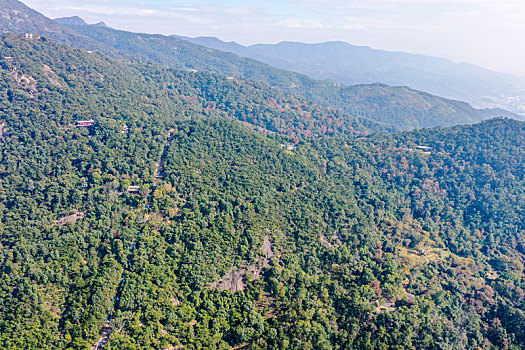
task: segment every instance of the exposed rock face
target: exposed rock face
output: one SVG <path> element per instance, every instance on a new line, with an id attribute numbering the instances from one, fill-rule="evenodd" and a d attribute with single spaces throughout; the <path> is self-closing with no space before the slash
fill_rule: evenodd
<path id="1" fill-rule="evenodd" d="M 332 237 L 329 240 L 326 236 L 322 235 L 319 237 L 319 241 L 322 245 L 326 247 L 326 248 L 333 249 L 337 248 L 342 245 L 342 242 L 340 238 L 337 233 L 334 233 Z"/>
<path id="2" fill-rule="evenodd" d="M 265 235 L 261 250 L 265 254 L 265 258 L 259 258 L 255 264 L 250 265 L 246 268 L 233 268 L 217 282 L 211 283 L 210 288 L 218 288 L 222 290 L 229 290 L 235 293 L 236 292 L 244 290 L 246 286 L 245 282 L 247 277 L 246 275 L 249 274 L 251 280 L 257 279 L 261 277 L 261 274 L 264 268 L 269 268 L 271 259 L 274 255 L 272 248 L 272 244 L 268 235 Z"/>
<path id="3" fill-rule="evenodd" d="M 214 288 L 218 288 L 222 290 L 229 290 L 235 293 L 236 292 L 244 290 L 245 286 L 246 286 L 244 280 L 246 272 L 246 269 L 236 270 L 232 269 L 218 282 L 214 283 L 209 287 Z"/>
<path id="4" fill-rule="evenodd" d="M 261 249 L 265 254 L 266 255 L 266 259 L 265 264 L 268 264 L 271 259 L 274 255 L 273 251 L 272 250 L 272 245 L 268 235 L 267 234 L 264 238 L 263 245 Z"/>
<path id="5" fill-rule="evenodd" d="M 62 84 L 59 82 L 58 78 L 59 79 L 55 72 L 48 66 L 47 65 L 43 65 L 43 71 L 49 82 L 51 84 L 58 87 L 62 87 Z"/>
<path id="6" fill-rule="evenodd" d="M 68 224 L 68 223 L 72 223 L 74 224 L 79 220 L 83 218 L 84 218 L 85 213 L 74 213 L 74 214 L 66 216 L 58 220 L 53 224 L 57 226 L 62 226 Z"/>
<path id="7" fill-rule="evenodd" d="M 6 126 L 6 124 L 2 122 L 0 122 L 0 140 L 2 139 L 5 134 Z"/>

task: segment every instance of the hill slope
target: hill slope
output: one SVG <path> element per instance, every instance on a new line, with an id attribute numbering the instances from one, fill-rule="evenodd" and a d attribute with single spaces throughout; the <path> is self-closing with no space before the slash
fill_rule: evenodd
<path id="1" fill-rule="evenodd" d="M 524 348 L 525 320 L 524 265 L 525 257 L 525 123 L 501 118 L 476 125 L 364 137 L 344 123 L 331 134 L 318 121 L 339 123 L 325 109 L 255 84 L 208 74 L 182 73 L 151 65 L 126 64 L 48 41 L 23 39 L 12 35 L 1 38 L 0 57 L 13 57 L 0 62 L 0 272 L 0 342 L 5 349 L 57 348 L 90 349 L 103 340 L 108 348 L 125 349 L 273 348 L 420 349 Z M 76 120 L 95 119 L 91 127 L 76 127 Z M 316 135 L 304 132 L 308 126 Z M 130 185 L 141 186 L 138 193 Z"/>
<path id="2" fill-rule="evenodd" d="M 88 23 L 86 22 L 81 18 L 77 16 L 73 16 L 69 17 L 65 17 L 52 19 L 56 22 L 63 25 L 88 25 Z"/>
<path id="3" fill-rule="evenodd" d="M 72 26 L 79 25 L 90 25 L 98 27 L 103 27 L 110 28 L 108 25 L 103 22 L 102 21 L 97 23 L 91 24 L 89 24 L 86 22 L 81 18 L 77 16 L 73 16 L 69 17 L 65 17 L 52 19 L 56 22 L 60 24 Z"/>

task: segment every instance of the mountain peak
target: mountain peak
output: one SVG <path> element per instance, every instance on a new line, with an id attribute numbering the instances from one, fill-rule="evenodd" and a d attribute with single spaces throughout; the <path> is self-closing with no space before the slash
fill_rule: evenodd
<path id="1" fill-rule="evenodd" d="M 119 56 L 115 49 L 79 33 L 73 28 L 79 28 L 84 25 L 71 26 L 65 25 L 59 22 L 64 22 L 82 24 L 86 24 L 84 20 L 76 16 L 53 20 L 28 7 L 21 2 L 16 0 L 0 0 L 0 34 L 11 33 L 19 34 L 32 33 L 65 43 L 70 46 L 81 48 L 86 50 L 95 51 L 115 56 Z"/>
<path id="2" fill-rule="evenodd" d="M 55 22 L 61 24 L 61 25 L 72 26 L 86 26 L 88 25 L 97 27 L 110 28 L 112 28 L 105 23 L 105 22 L 101 21 L 97 23 L 91 24 L 88 23 L 80 17 L 78 16 L 73 16 L 69 17 L 65 17 L 59 18 L 54 19 Z"/>
<path id="3" fill-rule="evenodd" d="M 97 27 L 110 28 L 112 28 L 105 23 L 106 22 L 101 21 L 100 22 L 93 24 L 90 25 Z"/>
<path id="4" fill-rule="evenodd" d="M 87 25 L 87 24 L 83 19 L 78 16 L 73 16 L 69 17 L 65 17 L 59 18 L 54 19 L 55 22 L 65 25 Z"/>

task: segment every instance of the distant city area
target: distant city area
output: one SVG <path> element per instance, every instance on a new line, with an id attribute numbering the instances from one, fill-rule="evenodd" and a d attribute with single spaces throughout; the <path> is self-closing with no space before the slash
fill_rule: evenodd
<path id="1" fill-rule="evenodd" d="M 500 98 L 496 100 L 488 101 L 492 99 L 487 98 L 487 105 L 481 107 L 488 108 L 502 108 L 514 113 L 525 115 L 525 97 L 519 96 L 506 96 L 501 94 Z"/>

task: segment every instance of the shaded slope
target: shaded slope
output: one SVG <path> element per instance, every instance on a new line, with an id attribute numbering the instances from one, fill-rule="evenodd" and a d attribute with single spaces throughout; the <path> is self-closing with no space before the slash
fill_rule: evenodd
<path id="1" fill-rule="evenodd" d="M 444 126 L 477 122 L 488 118 L 466 104 L 447 100 L 412 90 L 382 86 L 382 92 L 378 92 L 377 86 L 359 86 L 347 87 L 329 82 L 320 82 L 301 75 L 273 68 L 256 61 L 239 57 L 228 53 L 206 49 L 177 38 L 133 33 L 86 26 L 75 26 L 74 28 L 83 34 L 123 51 L 134 54 L 138 57 L 150 60 L 179 69 L 193 69 L 210 71 L 264 82 L 297 95 L 306 97 L 320 104 L 341 109 L 347 113 L 356 114 L 369 119 L 387 123 L 392 126 L 401 129 L 408 129 L 421 127 Z M 366 101 L 377 100 L 383 109 L 380 113 Z M 389 117 L 383 115 L 388 111 Z M 385 92 L 389 97 L 385 98 Z"/>
<path id="2" fill-rule="evenodd" d="M 446 100 L 435 97 L 431 99 L 424 94 L 419 94 L 413 91 L 404 97 L 403 90 L 392 91 L 389 96 L 400 95 L 399 100 L 390 103 L 393 99 L 381 101 L 384 106 L 389 104 L 390 118 L 379 115 L 365 103 L 361 104 L 362 99 L 352 98 L 348 99 L 345 87 L 328 82 L 320 82 L 299 74 L 281 70 L 251 59 L 243 58 L 233 54 L 210 49 L 176 38 L 157 35 L 150 35 L 126 32 L 98 26 L 71 25 L 67 27 L 54 22 L 14 0 L 2 0 L 6 2 L 4 13 L 9 20 L 2 22 L 2 31 L 31 32 L 47 35 L 69 45 L 93 51 L 98 51 L 113 57 L 129 60 L 154 62 L 177 69 L 206 71 L 263 82 L 299 96 L 306 97 L 323 106 L 341 108 L 344 113 L 360 115 L 369 119 L 380 121 L 389 120 L 391 126 L 400 129 L 406 129 L 438 125 L 443 126 L 469 123 L 482 120 L 489 117 L 471 108 L 459 108 Z M 415 105 L 421 106 L 430 103 L 435 105 L 431 110 L 435 111 L 446 110 L 447 116 L 430 114 L 428 110 L 418 110 L 402 101 L 415 101 Z M 374 94 L 372 89 L 364 87 L 353 87 L 350 91 L 362 95 L 372 92 L 370 99 L 381 99 L 383 94 Z"/>
<path id="3" fill-rule="evenodd" d="M 305 86 L 312 84 L 323 84 L 302 75 L 271 67 L 263 63 L 250 59 L 240 57 L 234 54 L 213 50 L 173 37 L 136 33 L 112 29 L 89 26 L 73 26 L 72 29 L 99 42 L 103 43 L 129 55 L 138 61 L 151 61 L 165 66 L 182 70 L 196 70 L 222 74 L 229 76 L 240 77 L 268 83 L 273 86 L 288 90 L 292 85 Z"/>
<path id="4" fill-rule="evenodd" d="M 355 106 L 357 113 L 388 125 L 400 125 L 402 129 L 413 128 L 420 128 L 453 125 L 457 124 L 460 119 L 462 124 L 470 124 L 478 122 L 483 119 L 492 117 L 496 115 L 503 115 L 498 111 L 486 111 L 486 115 L 482 115 L 465 102 L 446 100 L 405 87 L 392 87 L 380 84 L 372 85 L 359 85 L 340 88 L 337 92 L 326 97 L 330 104 L 334 106 Z"/>

